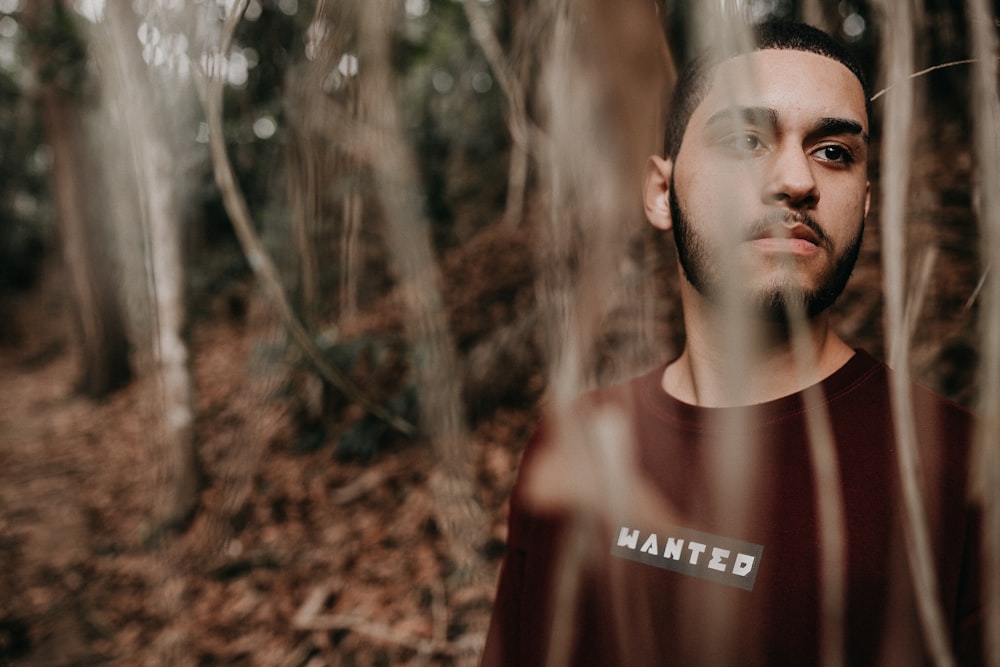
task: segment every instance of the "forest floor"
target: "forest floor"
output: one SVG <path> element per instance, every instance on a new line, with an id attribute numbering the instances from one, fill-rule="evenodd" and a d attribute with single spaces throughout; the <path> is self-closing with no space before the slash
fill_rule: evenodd
<path id="1" fill-rule="evenodd" d="M 75 394 L 77 356 L 64 292 L 51 280 L 14 301 L 14 342 L 0 346 L 0 650 L 0 666 L 111 665 L 262 665 L 291 667 L 333 665 L 444 665 L 473 663 L 485 634 L 505 532 L 506 504 L 520 451 L 534 423 L 527 411 L 498 411 L 474 430 L 471 440 L 475 490 L 487 524 L 485 544 L 478 545 L 476 577 L 456 571 L 451 548 L 437 522 L 433 482 L 438 470 L 430 446 L 398 443 L 366 463 L 340 461 L 329 441 L 305 451 L 298 443 L 295 409 L 275 381 L 251 362 L 267 333 L 250 318 L 213 317 L 193 324 L 190 339 L 197 408 L 196 436 L 205 482 L 196 515 L 185 529 L 153 542 L 149 538 L 167 463 L 156 433 L 156 385 L 142 378 L 98 403 Z"/>

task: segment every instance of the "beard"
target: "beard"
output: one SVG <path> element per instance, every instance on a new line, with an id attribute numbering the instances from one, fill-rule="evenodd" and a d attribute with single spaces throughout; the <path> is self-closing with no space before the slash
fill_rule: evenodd
<path id="1" fill-rule="evenodd" d="M 833 266 L 821 275 L 817 287 L 806 291 L 795 285 L 771 285 L 755 289 L 748 295 L 752 311 L 769 321 L 786 323 L 792 309 L 802 309 L 808 319 L 813 319 L 832 305 L 843 291 L 852 273 L 860 252 L 864 227 L 864 219 L 862 216 L 856 236 L 835 258 Z M 668 201 L 673 223 L 673 234 L 680 264 L 686 279 L 702 295 L 716 303 L 720 300 L 726 278 L 719 266 L 721 251 L 695 230 L 675 194 L 676 188 L 671 177 Z M 820 226 L 808 216 L 801 220 L 824 240 L 828 237 Z M 755 221 L 754 227 L 767 226 L 768 220 Z"/>

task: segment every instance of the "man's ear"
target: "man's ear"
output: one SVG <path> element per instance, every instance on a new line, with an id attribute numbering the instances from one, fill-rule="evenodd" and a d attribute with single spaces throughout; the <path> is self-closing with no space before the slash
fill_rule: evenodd
<path id="1" fill-rule="evenodd" d="M 669 190 L 673 165 L 671 160 L 654 155 L 647 160 L 643 190 L 644 208 L 648 221 L 654 226 L 664 231 L 672 229 L 673 224 L 669 203 Z"/>
<path id="2" fill-rule="evenodd" d="M 871 199 L 871 185 L 870 181 L 866 181 L 866 189 L 864 207 L 864 219 L 867 219 L 869 211 Z"/>

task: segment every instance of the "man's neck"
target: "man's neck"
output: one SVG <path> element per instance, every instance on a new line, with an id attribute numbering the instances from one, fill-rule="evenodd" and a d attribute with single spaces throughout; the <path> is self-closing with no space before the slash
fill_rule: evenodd
<path id="1" fill-rule="evenodd" d="M 703 317 L 693 313 L 686 316 L 687 342 L 682 353 L 664 372 L 662 386 L 667 393 L 683 402 L 704 407 L 728 407 L 762 403 L 796 393 L 825 379 L 843 366 L 855 352 L 830 329 L 828 317 L 822 314 L 802 325 L 793 336 L 787 327 L 770 325 L 750 326 L 741 329 L 757 329 L 759 336 L 733 335 L 734 326 L 714 322 L 712 317 Z"/>

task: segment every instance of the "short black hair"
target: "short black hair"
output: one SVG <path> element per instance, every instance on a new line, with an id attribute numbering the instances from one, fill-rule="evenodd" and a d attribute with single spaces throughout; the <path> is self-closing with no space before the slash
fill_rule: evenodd
<path id="1" fill-rule="evenodd" d="M 748 53 L 764 50 L 794 50 L 810 52 L 830 58 L 844 65 L 858 78 L 864 92 L 867 116 L 871 118 L 871 92 L 859 62 L 846 48 L 827 33 L 807 24 L 783 21 L 769 21 L 751 27 L 753 38 L 749 48 L 737 49 L 730 48 L 725 51 L 708 51 L 693 59 L 681 72 L 676 82 L 666 122 L 664 154 L 672 160 L 676 160 L 691 115 L 704 98 L 711 84 L 711 72 L 715 66 L 727 59 Z"/>

